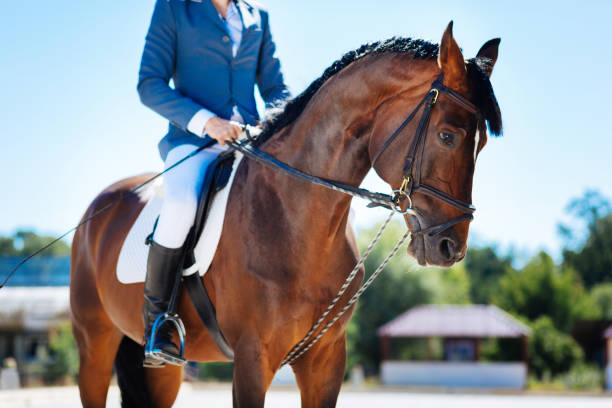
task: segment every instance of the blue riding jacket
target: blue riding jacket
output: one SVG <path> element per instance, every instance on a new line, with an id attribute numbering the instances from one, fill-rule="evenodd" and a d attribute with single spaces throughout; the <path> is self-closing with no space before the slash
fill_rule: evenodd
<path id="1" fill-rule="evenodd" d="M 224 24 L 210 0 L 157 0 L 146 39 L 139 73 L 138 90 L 142 103 L 169 120 L 169 130 L 158 146 L 163 160 L 171 149 L 182 144 L 206 145 L 212 139 L 193 135 L 187 131 L 187 126 L 192 117 L 203 107 L 224 119 L 229 119 L 235 105 L 247 124 L 254 124 L 259 118 L 254 97 L 254 87 L 256 83 L 267 108 L 288 97 L 289 93 L 284 81 L 279 60 L 275 55 L 275 46 L 270 31 L 267 11 L 247 0 L 234 0 L 243 22 L 242 39 L 235 57 L 233 57 L 231 40 Z M 169 83 L 172 78 L 173 88 Z"/>

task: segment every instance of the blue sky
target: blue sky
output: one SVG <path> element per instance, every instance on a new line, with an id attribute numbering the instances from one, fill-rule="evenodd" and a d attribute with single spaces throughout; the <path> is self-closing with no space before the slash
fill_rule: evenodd
<path id="1" fill-rule="evenodd" d="M 612 59 L 610 18 L 612 3 L 605 1 L 411 1 L 381 2 L 354 0 L 312 1 L 264 0 L 271 12 L 271 24 L 288 83 L 295 94 L 301 91 L 341 54 L 366 42 L 397 35 L 419 37 L 438 42 L 448 21 L 455 20 L 454 33 L 466 57 L 473 57 L 481 45 L 490 38 L 501 37 L 500 55 L 492 79 L 504 115 L 505 137 L 491 141 L 478 159 L 473 197 L 478 210 L 472 228 L 476 243 L 496 242 L 505 247 L 511 245 L 526 253 L 542 248 L 558 253 L 560 242 L 556 233 L 556 223 L 563 219 L 566 202 L 591 187 L 612 198 L 611 165 L 612 140 L 609 129 Z M 0 2 L 0 76 L 3 80 L 0 102 L 1 134 L 0 233 L 10 233 L 23 226 L 49 233 L 61 233 L 78 221 L 87 205 L 103 187 L 125 176 L 162 168 L 155 144 L 165 131 L 165 121 L 140 105 L 135 88 L 140 55 L 154 0 L 121 2 L 55 1 Z M 364 209 L 364 203 L 356 203 L 357 225 L 369 226 L 382 213 Z M 369 176 L 364 186 L 385 190 L 386 185 Z"/>

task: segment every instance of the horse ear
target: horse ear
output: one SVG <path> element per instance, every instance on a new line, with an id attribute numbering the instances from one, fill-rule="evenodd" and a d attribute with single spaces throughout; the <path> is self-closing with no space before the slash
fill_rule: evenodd
<path id="1" fill-rule="evenodd" d="M 490 77 L 497 59 L 498 55 L 498 50 L 501 39 L 500 38 L 496 38 L 488 41 L 484 44 L 478 52 L 476 58 L 484 60 L 484 64 L 480 64 L 481 68 L 485 71 L 488 76 Z"/>
<path id="2" fill-rule="evenodd" d="M 466 67 L 463 55 L 452 34 L 453 22 L 451 21 L 448 25 L 442 37 L 438 59 L 438 65 L 444 73 L 445 82 L 455 83 L 462 82 L 466 76 Z"/>

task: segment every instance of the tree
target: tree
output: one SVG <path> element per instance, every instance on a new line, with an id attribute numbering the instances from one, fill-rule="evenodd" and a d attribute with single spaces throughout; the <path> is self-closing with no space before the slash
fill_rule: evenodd
<path id="1" fill-rule="evenodd" d="M 612 283 L 603 283 L 593 287 L 590 293 L 591 298 L 593 302 L 598 308 L 600 312 L 600 318 L 605 319 L 612 319 Z"/>
<path id="2" fill-rule="evenodd" d="M 499 279 L 503 276 L 507 269 L 511 268 L 511 256 L 498 256 L 494 248 L 490 246 L 480 248 L 469 248 L 466 255 L 464 263 L 467 272 L 472 283 L 470 290 L 470 296 L 473 302 L 477 304 L 487 304 L 491 303 L 493 294 L 496 293 L 499 287 Z"/>
<path id="3" fill-rule="evenodd" d="M 440 268 L 430 267 L 417 269 L 424 286 L 431 293 L 431 302 L 438 304 L 467 304 L 471 303 L 471 281 L 470 277 L 466 271 L 465 263 L 461 262 L 449 268 Z"/>
<path id="4" fill-rule="evenodd" d="M 0 257 L 13 257 L 30 255 L 40 248 L 54 240 L 54 237 L 39 235 L 32 231 L 22 230 L 18 230 L 13 236 L 7 237 L 0 237 Z M 66 256 L 70 255 L 70 245 L 63 241 L 59 241 L 44 252 L 43 255 L 50 256 Z"/>
<path id="5" fill-rule="evenodd" d="M 530 354 L 530 370 L 540 378 L 545 374 L 554 375 L 560 374 L 568 371 L 575 365 L 583 362 L 584 356 L 582 349 L 579 346 L 570 336 L 557 330 L 549 317 L 543 316 L 534 321 L 532 325 L 532 333 L 529 344 Z"/>
<path id="6" fill-rule="evenodd" d="M 0 256 L 8 257 L 17 256 L 18 252 L 14 245 L 14 241 L 13 238 L 5 237 L 0 237 Z"/>
<path id="7" fill-rule="evenodd" d="M 550 256 L 542 252 L 537 255 L 521 270 L 508 269 L 506 273 L 501 279 L 499 285 L 499 292 L 493 296 L 493 301 L 503 309 L 516 314 L 524 316 L 531 320 L 535 320 L 542 316 L 549 316 L 559 330 L 568 331 L 576 318 L 589 318 L 597 316 L 597 311 L 594 307 L 581 284 L 580 280 L 574 271 L 568 268 L 560 268 L 556 266 Z"/>
<path id="8" fill-rule="evenodd" d="M 78 353 L 75 340 L 72 334 L 71 327 L 69 322 L 64 322 L 51 332 L 49 343 L 50 358 L 45 367 L 45 371 L 43 376 L 46 383 L 52 384 L 62 380 L 68 377 L 76 377 L 78 370 Z"/>
<path id="9" fill-rule="evenodd" d="M 30 255 L 42 247 L 48 244 L 54 240 L 54 237 L 38 235 L 32 231 L 19 230 L 15 235 L 15 241 L 20 243 L 21 248 L 20 255 L 25 256 Z M 70 255 L 70 246 L 63 241 L 59 241 L 47 249 L 44 254 L 47 256 L 65 256 Z"/>
<path id="10" fill-rule="evenodd" d="M 608 200 L 596 191 L 586 191 L 583 197 L 572 200 L 567 207 L 568 212 L 584 226 L 583 228 L 576 227 L 572 228 L 565 225 L 559 225 L 559 231 L 566 241 L 566 245 L 563 251 L 564 264 L 575 269 L 579 274 L 587 289 L 601 282 L 612 282 L 612 208 Z"/>

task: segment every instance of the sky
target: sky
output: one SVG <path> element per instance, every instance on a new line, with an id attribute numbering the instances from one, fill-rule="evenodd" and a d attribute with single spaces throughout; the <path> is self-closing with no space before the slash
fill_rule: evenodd
<path id="1" fill-rule="evenodd" d="M 562 244 L 555 225 L 567 218 L 565 208 L 569 200 L 580 195 L 587 189 L 595 189 L 612 198 L 612 139 L 609 134 L 612 57 L 610 16 L 612 12 L 612 1 L 409 1 L 381 2 L 357 0 L 320 1 L 262 0 L 270 11 L 272 31 L 288 85 L 295 95 L 300 92 L 339 56 L 361 44 L 394 36 L 411 36 L 439 42 L 447 23 L 454 19 L 454 34 L 466 58 L 472 57 L 489 38 L 501 37 L 500 54 L 491 79 L 502 110 L 505 130 L 503 137 L 491 140 L 478 158 L 472 199 L 478 210 L 471 226 L 473 244 L 493 244 L 527 254 L 543 249 L 558 255 Z M 153 8 L 154 0 L 116 2 L 31 0 L 26 2 L 0 2 L 0 76 L 3 80 L 0 93 L 0 192 L 0 234 L 10 234 L 20 228 L 32 228 L 42 233 L 59 234 L 75 225 L 92 199 L 107 185 L 127 176 L 163 168 L 156 147 L 166 128 L 166 121 L 140 104 L 136 90 L 137 75 L 144 39 Z M 355 202 L 356 225 L 361 228 L 371 225 L 385 215 L 380 211 L 366 209 L 364 202 Z M 389 187 L 371 174 L 362 186 L 387 192 Z"/>

